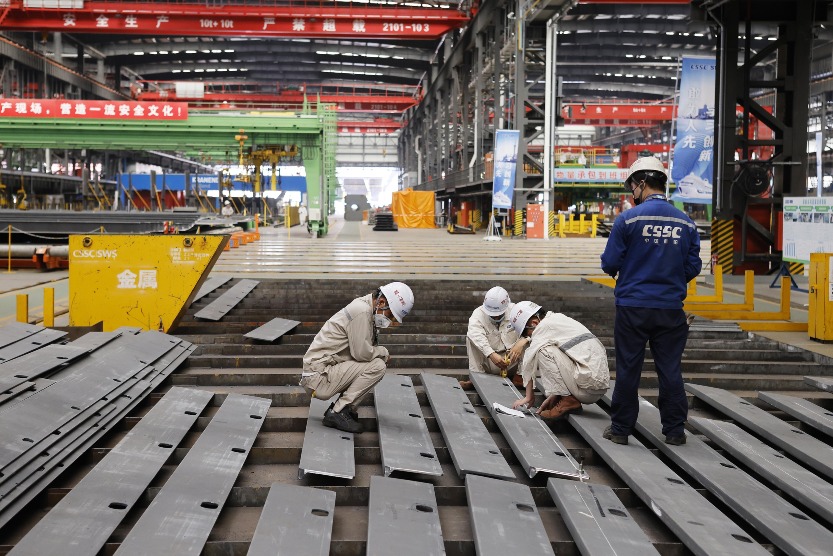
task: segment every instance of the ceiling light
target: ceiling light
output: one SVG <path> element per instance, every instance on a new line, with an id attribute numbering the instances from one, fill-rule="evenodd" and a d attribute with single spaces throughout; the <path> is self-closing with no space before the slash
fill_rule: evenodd
<path id="1" fill-rule="evenodd" d="M 135 51 L 133 54 L 137 56 L 145 55 L 144 54 L 144 52 L 142 51 Z"/>
<path id="2" fill-rule="evenodd" d="M 198 52 L 195 50 L 186 50 L 185 53 L 188 54 L 195 54 Z"/>

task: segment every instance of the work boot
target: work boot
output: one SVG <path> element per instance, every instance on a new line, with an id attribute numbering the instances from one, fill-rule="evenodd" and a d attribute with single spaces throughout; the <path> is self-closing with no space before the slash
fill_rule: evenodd
<path id="1" fill-rule="evenodd" d="M 552 409 L 545 410 L 538 414 L 543 419 L 551 421 L 556 421 L 564 419 L 570 414 L 578 414 L 582 413 L 583 409 L 581 402 L 571 394 L 568 396 L 563 396 Z"/>
<path id="2" fill-rule="evenodd" d="M 518 388 L 525 388 L 522 375 L 519 373 L 515 373 L 517 374 L 513 375 L 512 380 L 513 384 Z"/>
<path id="3" fill-rule="evenodd" d="M 346 432 L 357 434 L 363 432 L 363 428 L 359 422 L 353 419 L 347 406 L 339 412 L 333 411 L 332 406 L 325 412 L 322 422 L 324 426 L 337 429 Z"/>
<path id="4" fill-rule="evenodd" d="M 682 435 L 676 436 L 665 436 L 665 443 L 671 445 L 678 446 L 686 444 L 686 437 L 684 433 Z"/>
<path id="5" fill-rule="evenodd" d="M 464 381 L 459 381 L 459 384 L 461 388 L 465 391 L 472 391 L 475 389 L 472 382 L 468 380 Z"/>
<path id="6" fill-rule="evenodd" d="M 348 410 L 350 415 L 353 419 L 354 420 L 358 422 L 359 418 L 358 417 L 358 412 L 356 407 L 352 405 L 349 405 L 345 407 Z"/>
<path id="7" fill-rule="evenodd" d="M 608 426 L 603 433 L 603 438 L 607 439 L 617 444 L 624 445 L 628 444 L 628 435 L 619 435 L 613 434 L 611 426 Z"/>

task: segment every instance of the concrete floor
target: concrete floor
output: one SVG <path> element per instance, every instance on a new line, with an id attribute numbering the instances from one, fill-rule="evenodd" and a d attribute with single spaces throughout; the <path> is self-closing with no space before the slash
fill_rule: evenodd
<path id="1" fill-rule="evenodd" d="M 447 279 L 451 280 L 490 279 L 519 279 L 535 281 L 579 280 L 585 277 L 604 276 L 599 267 L 599 257 L 606 243 L 606 238 L 557 238 L 546 240 L 504 238 L 500 241 L 484 241 L 485 233 L 470 234 L 450 234 L 444 229 L 401 229 L 396 232 L 377 232 L 365 223 L 348 222 L 334 217 L 327 237 L 314 238 L 299 226 L 288 228 L 261 227 L 261 240 L 223 253 L 210 275 L 258 279 L 375 278 L 382 280 Z M 0 326 L 14 321 L 16 296 L 23 293 L 29 296 L 30 320 L 39 321 L 42 317 L 43 287 L 55 287 L 56 311 L 56 326 L 68 325 L 68 271 L 41 272 L 29 270 L 0 271 Z M 760 336 L 833 358 L 833 345 L 814 341 L 804 332 L 758 332 Z M 773 276 L 755 276 L 756 311 L 776 311 L 781 294 L 779 287 L 772 288 Z M 710 242 L 705 240 L 700 248 L 705 268 L 698 279 L 698 294 L 711 295 L 715 279 L 708 272 Z M 791 321 L 807 322 L 808 293 L 794 290 L 791 294 Z M 744 282 L 743 276 L 724 276 L 725 301 L 731 303 L 742 301 Z M 807 290 L 807 277 L 799 276 L 794 278 L 799 288 Z"/>

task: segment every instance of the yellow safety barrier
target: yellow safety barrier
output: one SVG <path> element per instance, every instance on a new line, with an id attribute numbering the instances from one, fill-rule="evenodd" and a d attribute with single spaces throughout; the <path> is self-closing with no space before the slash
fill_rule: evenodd
<path id="1" fill-rule="evenodd" d="M 714 302 L 706 301 L 699 299 L 687 299 L 684 306 L 687 311 L 754 311 L 754 272 L 750 270 L 746 270 L 744 278 L 744 302 L 734 304 L 722 302 L 722 273 L 715 274 L 716 282 L 719 276 L 721 284 L 721 301 Z"/>
<path id="2" fill-rule="evenodd" d="M 48 288 L 44 288 L 43 299 L 43 325 L 46 327 L 53 327 L 54 325 L 55 308 L 54 304 L 55 296 L 55 292 L 54 288 L 46 287 Z"/>
<path id="3" fill-rule="evenodd" d="M 778 311 L 772 312 L 754 312 L 754 302 L 751 310 L 744 309 L 740 310 L 732 308 L 731 304 L 722 305 L 723 309 L 707 310 L 703 310 L 697 307 L 686 307 L 687 310 L 699 316 L 715 320 L 746 321 L 775 321 L 780 320 L 789 321 L 791 314 L 790 308 L 791 288 L 790 277 L 782 277 L 781 282 L 781 287 L 780 306 Z M 749 287 L 745 294 L 749 294 Z"/>
<path id="4" fill-rule="evenodd" d="M 699 302 L 722 303 L 724 298 L 723 279 L 722 266 L 718 264 L 714 266 L 714 294 L 710 295 L 690 295 L 695 292 L 691 289 L 689 290 L 690 294 L 687 298 L 685 302 Z"/>
<path id="5" fill-rule="evenodd" d="M 20 294 L 16 296 L 16 318 L 17 322 L 28 323 L 28 295 L 24 294 Z"/>
<path id="6" fill-rule="evenodd" d="M 176 325 L 228 242 L 230 236 L 216 235 L 72 235 L 69 241 L 69 322 L 70 326 L 91 326 L 102 322 L 104 332 L 123 326 L 136 326 L 146 330 L 168 331 Z"/>

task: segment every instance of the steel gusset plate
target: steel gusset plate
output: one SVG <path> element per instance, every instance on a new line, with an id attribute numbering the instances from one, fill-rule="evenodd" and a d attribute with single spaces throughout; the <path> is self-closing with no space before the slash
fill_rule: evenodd
<path id="1" fill-rule="evenodd" d="M 769 392 L 758 392 L 758 398 L 775 407 L 798 419 L 802 422 L 830 436 L 833 436 L 833 412 L 802 398 Z"/>
<path id="2" fill-rule="evenodd" d="M 732 393 L 722 389 L 691 384 L 686 384 L 685 389 L 762 437 L 829 479 L 833 479 L 833 447 L 816 439 L 777 417 L 755 406 Z"/>
<path id="3" fill-rule="evenodd" d="M 805 376 L 804 381 L 805 383 L 821 390 L 829 392 L 833 392 L 833 379 L 825 377 L 815 377 Z"/>
<path id="4" fill-rule="evenodd" d="M 6 490 L 8 478 L 31 459 L 36 458 L 64 435 L 85 421 L 90 416 L 110 404 L 109 400 L 117 398 L 150 373 L 151 368 L 146 367 L 134 375 L 118 382 L 105 383 L 109 390 L 99 392 L 99 398 L 80 402 L 76 401 L 78 387 L 89 387 L 88 380 L 75 380 L 67 379 L 57 383 L 17 403 L 13 403 L 9 410 L 0 413 L 0 426 L 9 426 L 18 428 L 7 435 L 4 431 L 0 431 L 0 437 L 5 438 L 2 451 L 3 463 L 2 471 L 3 477 L 0 481 L 0 497 Z M 46 418 L 39 422 L 34 422 L 39 413 Z M 54 404 L 59 411 L 50 412 L 50 404 Z M 61 395 L 67 393 L 74 395 L 70 396 Z"/>
<path id="5" fill-rule="evenodd" d="M 729 556 L 752 555 L 767 556 L 768 552 L 730 519 L 687 483 L 636 439 L 630 435 L 628 445 L 620 445 L 603 438 L 603 431 L 610 423 L 610 417 L 597 405 L 586 405 L 582 414 L 569 415 L 569 421 L 582 436 L 612 469 L 680 540 L 692 553 L 704 556 Z"/>
<path id="6" fill-rule="evenodd" d="M 809 470 L 783 455 L 780 451 L 766 444 L 732 423 L 689 416 L 688 422 L 739 461 L 773 485 L 832 525 L 833 525 L 833 485 Z"/>
<path id="7" fill-rule="evenodd" d="M 492 406 L 497 403 L 510 408 L 514 401 L 521 398 L 516 387 L 507 379 L 483 373 L 471 373 L 470 378 L 481 398 L 530 479 L 540 472 L 582 480 L 588 479 L 588 475 L 546 424 L 532 413 L 519 417 L 498 413 Z"/>
<path id="8" fill-rule="evenodd" d="M 300 321 L 278 318 L 274 318 L 263 325 L 245 334 L 244 337 L 257 340 L 267 341 L 271 342 L 290 331 L 300 324 Z"/>
<path id="9" fill-rule="evenodd" d="M 421 378 L 431 407 L 447 445 L 453 462 L 460 478 L 470 473 L 515 481 L 516 477 L 485 425 L 455 378 L 423 372 Z"/>
<path id="10" fill-rule="evenodd" d="M 0 406 L 14 401 L 16 403 L 56 383 L 56 381 L 48 379 L 40 378 L 33 381 L 22 381 L 17 385 L 0 392 Z"/>
<path id="11" fill-rule="evenodd" d="M 246 279 L 242 279 L 212 302 L 195 314 L 195 318 L 216 321 L 220 320 L 251 292 L 259 283 L 258 281 Z"/>
<path id="12" fill-rule="evenodd" d="M 829 554 L 833 543 L 833 534 L 779 495 L 737 467 L 694 435 L 687 435 L 687 443 L 682 446 L 671 446 L 665 443 L 658 409 L 640 397 L 639 415 L 636 428 L 672 461 L 729 507 L 785 553 L 797 556 L 823 556 Z M 609 394 L 605 401 L 610 404 Z"/>
<path id="13" fill-rule="evenodd" d="M 68 345 L 49 345 L 0 365 L 0 392 L 4 392 L 24 382 L 43 376 L 88 354 L 88 350 Z"/>
<path id="14" fill-rule="evenodd" d="M 45 329 L 41 326 L 33 325 L 26 323 L 13 322 L 0 327 L 0 349 L 4 348 L 9 345 L 24 339 Z"/>
<path id="15" fill-rule="evenodd" d="M 65 436 L 58 444 L 52 446 L 49 462 L 31 461 L 23 474 L 29 474 L 22 483 L 18 484 L 13 498 L 7 501 L 0 501 L 0 528 L 4 525 L 20 511 L 49 484 L 90 448 L 116 424 L 128 414 L 169 375 L 172 370 L 192 352 L 194 347 L 184 348 L 183 353 L 168 367 L 161 370 L 150 369 L 149 380 L 141 380 L 122 395 L 116 398 L 102 411 L 98 421 L 87 428 L 73 431 Z"/>
<path id="16" fill-rule="evenodd" d="M 0 471 L 6 472 L 6 466 L 37 443 L 53 433 L 78 414 L 97 401 L 104 399 L 122 383 L 148 368 L 148 361 L 142 359 L 156 360 L 181 342 L 163 334 L 150 332 L 137 336 L 130 337 L 130 341 L 119 344 L 117 349 L 104 349 L 94 352 L 77 365 L 73 365 L 73 371 L 55 385 L 45 389 L 0 413 Z"/>
<path id="17" fill-rule="evenodd" d="M 109 453 L 13 548 L 12 554 L 28 555 L 60 554 L 64 556 L 95 554 L 103 547 L 109 537 L 140 497 L 213 397 L 212 392 L 173 387 Z"/>
<path id="18" fill-rule="evenodd" d="M 335 508 L 336 492 L 321 489 L 278 483 L 272 484 L 246 556 L 272 556 L 284 554 L 294 556 L 327 556 L 330 552 L 330 545 Z"/>
<path id="19" fill-rule="evenodd" d="M 629 513 L 614 492 L 608 485 L 592 484 L 562 479 L 549 478 L 547 488 L 579 549 L 581 554 L 597 556 L 658 556 L 659 552 L 654 548 L 653 544 Z"/>
<path id="20" fill-rule="evenodd" d="M 430 436 L 410 377 L 402 375 L 386 374 L 374 389 L 374 396 L 378 427 L 381 458 L 385 477 L 396 471 L 402 471 L 437 476 L 441 476 L 443 472 Z"/>
<path id="21" fill-rule="evenodd" d="M 443 556 L 445 552 L 436 499 L 433 485 L 421 482 L 376 476 L 372 476 L 370 482 L 370 496 L 368 512 L 368 529 L 367 556 L 387 556 L 393 554 L 400 556 Z"/>
<path id="22" fill-rule="evenodd" d="M 51 329 L 44 329 L 25 338 L 0 349 L 0 362 L 8 362 L 31 352 L 34 352 L 47 345 L 62 339 L 67 335 L 65 332 Z"/>
<path id="23" fill-rule="evenodd" d="M 266 399 L 230 393 L 211 421 L 115 552 L 120 555 L 145 554 L 150 555 L 173 554 L 198 554 L 202 549 L 260 430 L 271 403 Z"/>
<path id="24" fill-rule="evenodd" d="M 305 475 L 309 473 L 342 478 L 352 479 L 355 475 L 354 434 L 323 426 L 322 420 L 325 412 L 335 400 L 322 400 L 312 397 L 307 421 L 299 467 L 299 479 L 303 479 Z"/>
<path id="25" fill-rule="evenodd" d="M 528 556 L 550 556 L 554 553 L 529 487 L 521 484 L 470 474 L 465 477 L 466 491 L 477 556 L 505 556 L 509 554 Z"/>
<path id="26" fill-rule="evenodd" d="M 196 302 L 231 280 L 231 277 L 208 277 L 205 281 L 195 295 L 192 301 L 192 303 Z"/>

